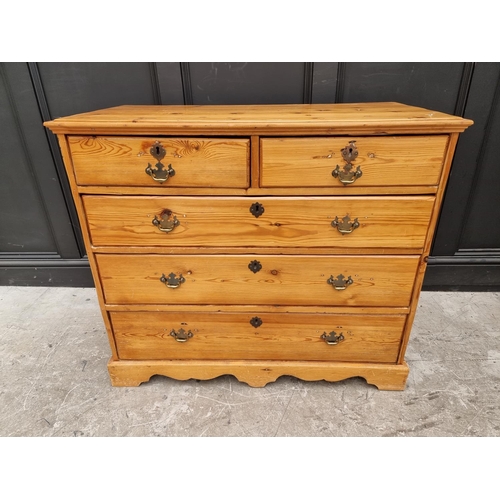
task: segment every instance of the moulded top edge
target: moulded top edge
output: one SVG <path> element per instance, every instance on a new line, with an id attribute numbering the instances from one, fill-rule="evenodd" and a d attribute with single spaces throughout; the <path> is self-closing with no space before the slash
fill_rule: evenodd
<path id="1" fill-rule="evenodd" d="M 225 131 L 233 133 L 285 133 L 289 130 L 294 133 L 308 134 L 314 132 L 327 134 L 356 132 L 368 134 L 461 132 L 474 123 L 470 120 L 440 112 L 397 103 L 370 103 L 348 104 L 339 104 L 248 105 L 177 105 L 173 106 L 153 105 L 126 105 L 59 118 L 43 123 L 46 127 L 56 133 L 137 133 L 141 135 L 144 131 L 162 133 L 183 133 L 194 131 L 219 133 Z"/>

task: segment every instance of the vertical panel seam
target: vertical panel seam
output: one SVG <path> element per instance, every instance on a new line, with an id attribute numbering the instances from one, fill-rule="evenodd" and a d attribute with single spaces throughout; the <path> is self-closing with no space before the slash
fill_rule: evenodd
<path id="1" fill-rule="evenodd" d="M 312 104 L 313 84 L 314 63 L 312 62 L 304 62 L 304 77 L 303 100 L 303 104 Z"/>
<path id="2" fill-rule="evenodd" d="M 186 105 L 192 105 L 193 103 L 192 90 L 189 63 L 185 62 L 180 62 L 180 70 L 183 93 L 184 103 Z"/>
<path id="3" fill-rule="evenodd" d="M 459 249 L 470 215 L 470 211 L 474 195 L 483 166 L 485 151 L 490 138 L 493 119 L 493 115 L 498 104 L 500 96 L 500 77 L 497 81 L 495 92 L 492 101 L 485 127 L 483 137 L 476 162 L 474 172 L 471 188 L 470 188 L 466 204 L 465 216 L 463 222 L 457 241 L 457 250 Z M 455 250 L 455 256 L 457 253 Z"/>
<path id="4" fill-rule="evenodd" d="M 73 203 L 71 192 L 66 177 L 65 170 L 56 137 L 49 130 L 44 127 L 45 134 L 48 140 L 49 148 L 56 170 L 71 224 L 76 243 L 82 258 L 86 253 L 82 238 L 74 228 L 79 226 L 76 210 Z M 52 119 L 45 92 L 38 67 L 38 63 L 27 63 L 32 84 L 42 121 L 48 121 Z M 56 237 L 55 240 L 59 252 L 59 246 Z M 46 218 L 50 221 L 50 217 Z"/>
<path id="5" fill-rule="evenodd" d="M 460 83 L 454 114 L 463 117 L 464 115 L 468 99 L 473 75 L 475 67 L 475 63 L 464 63 L 464 66 Z"/>
<path id="6" fill-rule="evenodd" d="M 155 106 L 156 105 L 161 105 L 162 103 L 160 85 L 158 73 L 157 66 L 155 62 L 150 62 L 149 65 L 151 79 L 153 96 Z"/>
<path id="7" fill-rule="evenodd" d="M 28 166 L 28 170 L 33 180 L 33 184 L 42 206 L 47 224 L 49 228 L 52 239 L 57 250 L 58 255 L 61 255 L 59 244 L 49 215 L 44 197 L 35 171 L 32 157 L 28 148 L 28 142 L 21 125 L 18 107 L 12 94 L 11 87 L 4 65 L 6 63 L 0 63 L 0 76 L 4 81 L 6 93 L 13 115 L 16 127 L 22 146 L 23 152 L 26 158 Z"/>
<path id="8" fill-rule="evenodd" d="M 345 77 L 346 75 L 346 62 L 338 62 L 337 80 L 336 85 L 335 98 L 334 103 L 342 103 L 344 98 Z"/>

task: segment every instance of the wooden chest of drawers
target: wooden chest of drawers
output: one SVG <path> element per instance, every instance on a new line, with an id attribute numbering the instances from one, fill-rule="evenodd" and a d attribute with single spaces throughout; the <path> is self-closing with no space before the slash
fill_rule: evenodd
<path id="1" fill-rule="evenodd" d="M 113 386 L 138 385 L 157 373 L 177 379 L 209 379 L 228 373 L 253 386 L 262 386 L 285 374 L 309 380 L 335 381 L 359 375 L 382 390 L 403 390 L 409 371 L 404 359 L 432 239 L 458 135 L 473 122 L 458 117 L 396 103 L 365 104 L 228 106 L 123 106 L 54 120 L 44 124 L 58 136 L 77 209 L 113 355 L 108 366 Z"/>

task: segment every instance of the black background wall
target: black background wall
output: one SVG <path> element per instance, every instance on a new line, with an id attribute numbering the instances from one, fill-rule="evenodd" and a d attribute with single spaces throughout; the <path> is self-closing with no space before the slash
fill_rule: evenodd
<path id="1" fill-rule="evenodd" d="M 43 120 L 123 104 L 184 104 L 313 103 L 396 101 L 463 116 L 476 122 L 460 138 L 424 283 L 424 289 L 445 290 L 500 290 L 500 105 L 499 101 L 500 63 L 147 63 L 0 63 L 0 285 L 93 286 L 77 219 L 56 138 L 42 126 Z"/>

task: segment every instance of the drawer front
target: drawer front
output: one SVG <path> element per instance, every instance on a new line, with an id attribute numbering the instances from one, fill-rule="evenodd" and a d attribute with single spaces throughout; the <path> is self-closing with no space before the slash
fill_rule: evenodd
<path id="1" fill-rule="evenodd" d="M 261 187 L 325 187 L 342 186 L 341 178 L 348 182 L 355 179 L 351 185 L 364 187 L 391 186 L 438 185 L 448 141 L 448 136 L 398 136 L 394 137 L 354 137 L 261 139 Z M 359 155 L 350 163 L 353 168 L 349 171 L 354 174 L 359 167 L 362 175 L 352 177 L 344 168 L 347 164 L 340 151 L 349 145 L 349 141 L 354 141 Z M 331 174 L 339 165 L 339 171 L 335 177 Z"/>
<path id="2" fill-rule="evenodd" d="M 244 188 L 249 186 L 249 139 L 167 138 L 156 138 L 69 136 L 68 140 L 78 185 L 131 186 L 194 187 L 225 187 Z M 164 151 L 159 148 L 156 159 L 150 149 L 155 148 L 156 140 Z M 176 174 L 167 176 L 165 172 L 169 171 L 169 166 Z M 145 172 L 149 165 L 151 174 Z M 159 161 L 162 166 L 158 167 Z"/>
<path id="3" fill-rule="evenodd" d="M 371 198 L 367 197 L 248 198 L 236 197 L 215 198 L 175 197 L 141 197 L 83 196 L 89 224 L 92 244 L 96 246 L 107 246 L 266 247 L 295 247 L 336 248 L 402 248 L 419 250 L 423 248 L 434 200 L 432 196 L 384 197 Z"/>
<path id="4" fill-rule="evenodd" d="M 270 255 L 121 255 L 99 254 L 96 257 L 106 302 L 110 304 L 199 304 L 266 305 L 365 306 L 408 306 L 419 260 L 419 256 L 304 256 Z"/>
<path id="5" fill-rule="evenodd" d="M 191 359 L 224 360 L 224 359 L 338 361 L 379 362 L 395 363 L 397 358 L 406 315 L 320 315 L 289 313 L 259 313 L 257 309 L 254 314 L 246 313 L 114 312 L 110 313 L 119 357 L 126 360 Z"/>

